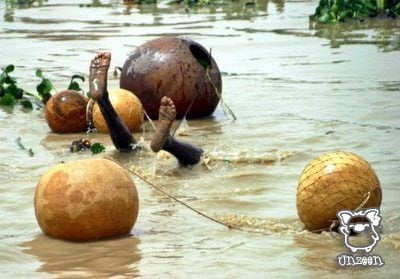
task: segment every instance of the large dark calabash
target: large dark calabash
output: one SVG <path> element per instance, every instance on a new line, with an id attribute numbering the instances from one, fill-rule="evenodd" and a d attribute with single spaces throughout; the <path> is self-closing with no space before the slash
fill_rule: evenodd
<path id="1" fill-rule="evenodd" d="M 123 67 L 120 80 L 120 87 L 135 93 L 141 101 L 144 108 L 151 118 L 157 119 L 160 101 L 163 96 L 168 96 L 173 100 L 177 109 L 177 118 L 182 118 L 187 111 L 187 118 L 195 118 L 207 116 L 213 113 L 219 101 L 218 93 L 221 92 L 222 86 L 221 74 L 215 61 L 204 47 L 191 39 L 170 37 L 164 37 L 152 40 L 136 48 L 134 52 L 127 59 Z"/>

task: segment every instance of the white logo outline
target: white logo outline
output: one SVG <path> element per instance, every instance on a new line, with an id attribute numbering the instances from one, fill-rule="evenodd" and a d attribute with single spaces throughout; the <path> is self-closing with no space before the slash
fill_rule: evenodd
<path id="1" fill-rule="evenodd" d="M 381 238 L 377 230 L 380 226 L 382 220 L 382 216 L 380 214 L 379 209 L 375 208 L 369 208 L 369 209 L 358 211 L 344 210 L 337 212 L 337 216 L 340 223 L 339 230 L 344 236 L 344 240 L 345 246 L 351 250 L 354 253 L 360 250 L 363 250 L 368 253 L 377 245 Z M 361 246 L 357 247 L 349 243 L 349 238 L 352 230 L 359 232 L 363 231 L 368 228 L 372 231 L 372 238 L 373 242 L 367 246 Z M 369 221 L 367 224 L 363 223 L 350 223 L 351 219 L 355 217 L 363 217 Z"/>

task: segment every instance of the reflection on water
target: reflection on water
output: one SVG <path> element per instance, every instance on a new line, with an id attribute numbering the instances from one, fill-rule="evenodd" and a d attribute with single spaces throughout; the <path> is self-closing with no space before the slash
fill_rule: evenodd
<path id="1" fill-rule="evenodd" d="M 400 50 L 400 21 L 393 19 L 381 19 L 370 19 L 363 21 L 350 20 L 344 23 L 338 24 L 320 25 L 322 24 L 310 24 L 310 29 L 315 32 L 311 35 L 328 39 L 331 48 L 338 48 L 343 45 L 358 45 L 365 44 L 376 45 L 380 51 L 389 51 Z"/>
<path id="2" fill-rule="evenodd" d="M 42 263 L 41 267 L 36 271 L 54 274 L 63 278 L 102 277 L 116 276 L 123 274 L 132 278 L 140 275 L 137 265 L 141 258 L 141 252 L 138 247 L 140 244 L 140 239 L 135 237 L 128 237 L 102 241 L 86 243 L 83 245 L 80 243 L 69 242 L 53 239 L 43 235 L 39 235 L 32 240 L 20 244 L 23 252 L 33 256 Z"/>

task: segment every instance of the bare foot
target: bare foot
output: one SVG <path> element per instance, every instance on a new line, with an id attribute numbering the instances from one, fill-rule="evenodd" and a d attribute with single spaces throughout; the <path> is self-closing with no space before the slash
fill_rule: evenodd
<path id="1" fill-rule="evenodd" d="M 91 61 L 89 73 L 89 80 L 90 94 L 92 98 L 98 101 L 102 98 L 106 91 L 107 87 L 107 75 L 110 64 L 111 58 L 111 53 L 107 52 L 100 52 L 102 53 L 97 53 L 93 60 Z"/>
<path id="2" fill-rule="evenodd" d="M 176 115 L 176 109 L 174 104 L 171 98 L 164 96 L 161 101 L 159 112 L 159 119 L 156 131 L 152 139 L 151 144 L 151 148 L 155 153 L 161 150 L 170 134 L 170 130 L 171 126 L 175 119 Z"/>

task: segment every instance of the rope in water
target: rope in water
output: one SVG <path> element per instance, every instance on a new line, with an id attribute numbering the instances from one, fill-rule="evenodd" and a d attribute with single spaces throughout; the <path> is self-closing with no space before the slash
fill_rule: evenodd
<path id="1" fill-rule="evenodd" d="M 140 174 L 122 165 L 116 161 L 109 158 L 105 158 L 117 164 L 128 171 L 136 176 L 156 190 L 182 205 L 186 207 L 192 211 L 205 218 L 219 224 L 229 228 L 229 229 L 233 229 L 243 231 L 245 230 L 223 222 L 222 221 L 212 217 L 196 209 L 184 202 L 174 196 L 163 189 L 161 187 L 150 181 Z"/>
<path id="2" fill-rule="evenodd" d="M 210 75 L 209 72 L 209 67 L 207 67 L 206 72 L 206 76 L 208 80 L 212 86 L 214 90 L 214 92 L 218 97 L 220 99 L 221 105 L 226 115 L 225 109 L 226 110 L 227 110 L 234 120 L 238 120 L 235 114 L 232 109 L 228 106 L 222 97 L 222 95 L 219 91 L 217 87 L 212 80 Z M 199 90 L 196 94 L 191 101 L 182 118 L 176 128 L 172 133 L 172 136 L 176 135 L 175 134 L 178 130 L 187 116 L 194 103 L 202 91 Z M 154 130 L 156 130 L 156 127 L 154 123 L 144 108 L 143 109 L 144 113 L 147 119 L 150 123 Z M 211 59 L 211 49 L 210 51 L 210 61 Z"/>
<path id="3" fill-rule="evenodd" d="M 237 120 L 237 118 L 233 111 L 226 103 L 222 97 L 222 95 L 219 91 L 215 84 L 213 82 L 209 73 L 209 71 L 207 68 L 206 75 L 211 85 L 213 86 L 215 94 L 218 96 L 221 102 L 222 107 L 225 108 L 226 108 L 233 118 L 233 120 Z"/>

